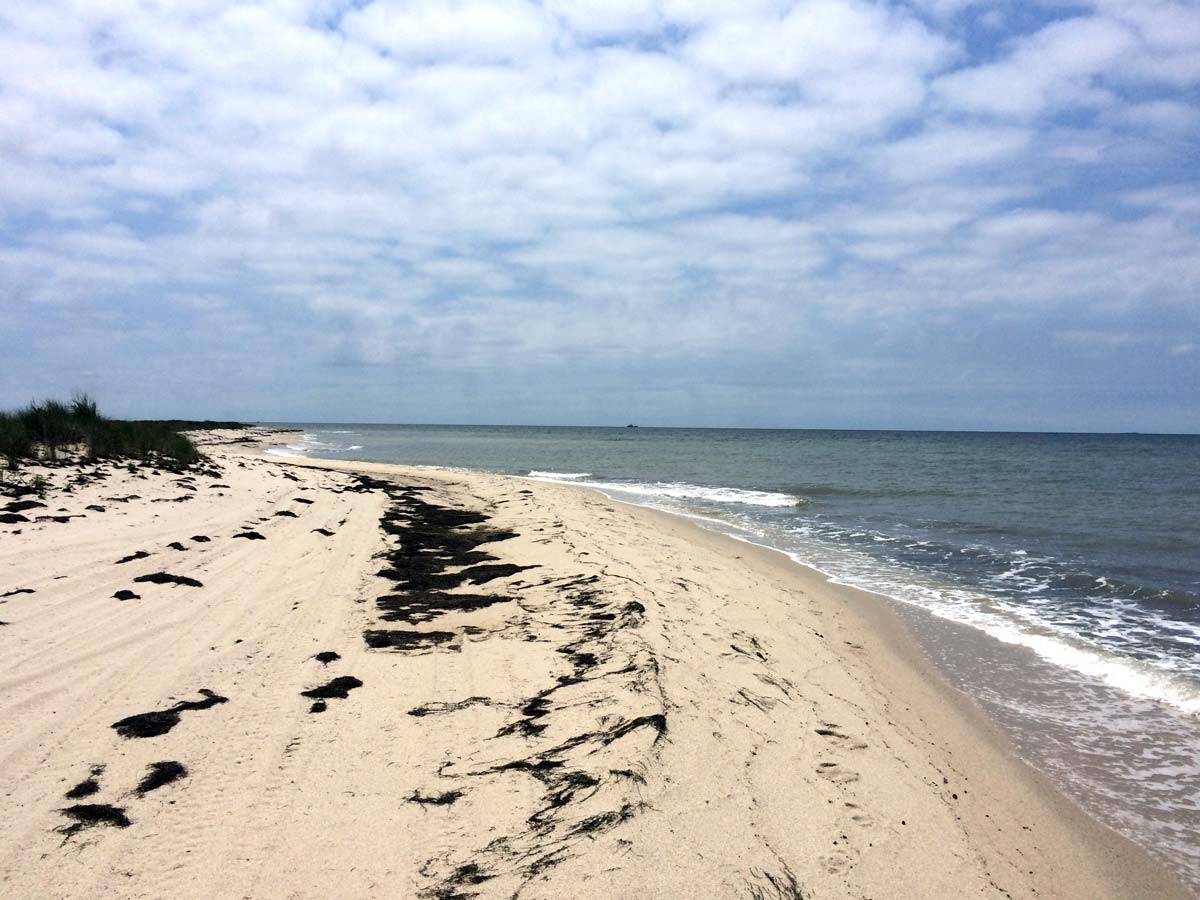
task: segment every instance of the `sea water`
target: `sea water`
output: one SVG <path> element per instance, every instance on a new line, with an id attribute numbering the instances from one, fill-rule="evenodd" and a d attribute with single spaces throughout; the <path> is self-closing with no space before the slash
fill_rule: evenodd
<path id="1" fill-rule="evenodd" d="M 902 606 L 927 649 L 955 684 L 976 698 L 1013 736 L 1021 752 L 1094 813 L 1156 853 L 1197 887 L 1200 876 L 1200 436 L 860 431 L 530 427 L 306 425 L 300 438 L 272 452 L 482 470 L 593 487 L 617 499 L 691 516 L 710 528 L 779 550 L 837 580 L 884 595 Z"/>

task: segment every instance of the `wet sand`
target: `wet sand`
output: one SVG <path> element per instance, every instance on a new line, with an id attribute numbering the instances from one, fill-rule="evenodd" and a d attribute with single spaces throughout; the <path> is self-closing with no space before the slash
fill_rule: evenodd
<path id="1" fill-rule="evenodd" d="M 1125 898 L 1188 896 L 1144 851 L 1086 817 L 1025 764 L 973 704 L 941 681 L 899 619 L 877 598 L 834 585 L 779 555 L 708 532 L 682 519 L 618 504 L 586 489 L 472 473 L 260 457 L 254 445 L 212 443 L 213 468 L 181 474 L 108 465 L 81 467 L 87 481 L 62 492 L 75 467 L 47 471 L 58 489 L 0 526 L 0 708 L 2 712 L 0 894 L 16 898 L 708 897 Z"/>

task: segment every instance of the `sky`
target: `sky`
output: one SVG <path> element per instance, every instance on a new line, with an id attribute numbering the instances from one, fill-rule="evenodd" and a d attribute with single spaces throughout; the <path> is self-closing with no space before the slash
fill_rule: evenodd
<path id="1" fill-rule="evenodd" d="M 112 415 L 288 421 L 1141 431 L 1200 432 L 1200 1 L 750 0 L 268 0 L 259 3 L 210 0 L 8 0 L 0 6 L 0 407 L 85 389 Z"/>

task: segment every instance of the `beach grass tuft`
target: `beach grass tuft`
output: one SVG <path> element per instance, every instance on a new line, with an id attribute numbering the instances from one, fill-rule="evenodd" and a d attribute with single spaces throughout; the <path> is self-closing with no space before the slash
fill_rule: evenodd
<path id="1" fill-rule="evenodd" d="M 102 417 L 95 399 L 84 393 L 76 393 L 69 402 L 49 400 L 31 403 L 22 409 L 0 413 L 0 455 L 8 469 L 17 469 L 23 461 L 38 460 L 57 461 L 62 452 L 88 460 L 124 458 L 151 461 L 169 468 L 188 466 L 200 459 L 201 455 L 192 441 L 181 432 L 188 429 L 243 428 L 243 423 L 225 422 L 190 422 L 182 420 L 119 420 Z"/>
<path id="2" fill-rule="evenodd" d="M 30 457 L 33 449 L 33 441 L 20 418 L 15 413 L 5 412 L 0 412 L 0 455 L 5 458 L 8 468 L 13 469 L 17 468 L 20 460 Z"/>

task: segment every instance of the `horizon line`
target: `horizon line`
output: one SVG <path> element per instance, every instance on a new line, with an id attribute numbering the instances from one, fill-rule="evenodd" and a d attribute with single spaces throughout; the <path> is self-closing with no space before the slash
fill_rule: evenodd
<path id="1" fill-rule="evenodd" d="M 1039 435 L 1188 437 L 1200 437 L 1200 432 L 1117 430 L 1105 431 L 1073 430 L 891 427 L 761 426 L 684 425 L 663 425 L 632 423 L 624 425 L 598 424 L 576 424 L 480 423 L 458 422 L 454 423 L 416 422 L 358 422 L 345 420 L 333 421 L 275 421 L 263 419 L 247 423 L 256 426 L 348 425 L 374 427 L 502 428 L 598 428 L 611 429 L 758 431 L 881 432 L 939 434 L 1006 434 Z"/>

